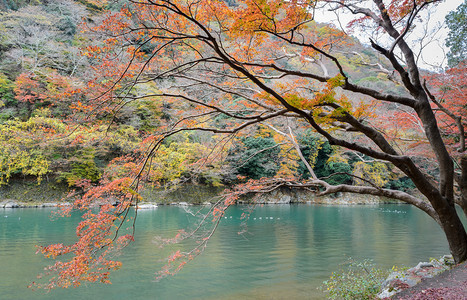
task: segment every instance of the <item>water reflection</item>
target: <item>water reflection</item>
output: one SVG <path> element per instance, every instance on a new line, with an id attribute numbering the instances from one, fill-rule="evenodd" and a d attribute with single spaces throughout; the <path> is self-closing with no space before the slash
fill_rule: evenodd
<path id="1" fill-rule="evenodd" d="M 316 288 L 349 257 L 357 259 L 371 258 L 380 266 L 389 268 L 393 265 L 413 265 L 422 260 L 448 253 L 445 238 L 435 222 L 421 212 L 407 205 L 353 206 L 278 205 L 259 207 L 253 211 L 246 223 L 248 230 L 241 234 L 237 233 L 243 230 L 241 215 L 244 211 L 241 206 L 230 208 L 204 254 L 188 265 L 177 275 L 158 282 L 153 282 L 154 274 L 169 249 L 161 249 L 154 244 L 154 236 L 159 235 L 168 237 L 197 219 L 179 207 L 160 207 L 156 210 L 140 211 L 138 216 L 136 241 L 120 257 L 124 264 L 121 270 L 112 276 L 113 285 L 106 286 L 93 284 L 77 289 L 53 291 L 49 294 L 29 291 L 26 287 L 48 262 L 34 253 L 34 245 L 73 240 L 75 226 L 80 219 L 78 213 L 69 218 L 49 221 L 50 209 L 28 209 L 0 210 L 0 287 L 2 299 L 126 299 L 130 297 L 136 299 L 319 299 L 324 297 Z"/>

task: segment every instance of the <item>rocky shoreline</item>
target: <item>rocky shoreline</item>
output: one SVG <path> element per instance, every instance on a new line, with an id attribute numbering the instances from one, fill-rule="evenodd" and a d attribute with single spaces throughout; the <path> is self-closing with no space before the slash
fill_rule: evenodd
<path id="1" fill-rule="evenodd" d="M 391 299 L 406 300 L 440 299 L 449 300 L 465 300 L 467 293 L 467 261 L 453 267 L 449 270 L 443 272 L 431 278 L 425 278 L 418 284 L 412 287 L 408 288 L 393 296 Z"/>
<path id="2" fill-rule="evenodd" d="M 28 202 L 22 202 L 14 200 L 9 199 L 5 199 L 7 200 L 0 201 L 0 208 L 8 209 L 9 208 L 48 208 L 61 206 L 68 205 L 72 205 L 69 203 L 62 203 L 52 202 L 38 203 L 32 202 L 34 203 Z"/>
<path id="3" fill-rule="evenodd" d="M 314 204 L 337 205 L 369 205 L 386 204 L 403 203 L 396 200 L 377 196 L 346 193 L 340 193 L 332 195 L 318 196 L 310 192 L 299 190 L 282 189 L 280 190 L 276 190 L 266 194 L 261 195 L 256 201 L 256 203 L 261 204 Z M 238 203 L 244 203 L 241 199 Z"/>
<path id="4" fill-rule="evenodd" d="M 439 274 L 451 269 L 456 265 L 452 256 L 453 255 L 446 255 L 438 259 L 431 258 L 429 262 L 421 262 L 416 266 L 406 270 L 392 272 L 382 284 L 381 287 L 381 291 L 377 296 L 381 299 L 388 299 L 399 293 L 420 283 L 425 279 L 432 278 Z"/>
<path id="5" fill-rule="evenodd" d="M 25 180 L 13 182 L 6 186 L 0 187 L 0 208 L 30 208 L 53 207 L 61 205 L 70 205 L 63 201 L 70 188 L 55 181 L 44 182 L 39 185 L 35 181 Z M 285 188 L 281 188 L 273 191 L 269 193 L 263 194 L 253 200 L 256 204 L 315 204 L 338 205 L 373 205 L 389 203 L 402 203 L 395 200 L 369 195 L 352 194 L 340 193 L 336 195 L 317 196 L 310 192 Z M 140 208 L 147 207 L 151 207 L 155 205 L 204 205 L 218 201 L 219 197 L 223 192 L 226 187 L 217 187 L 195 184 L 184 184 L 174 188 L 160 188 L 150 187 L 140 192 L 144 200 Z M 236 203 L 243 204 L 251 204 L 254 194 L 247 194 L 240 198 Z"/>
<path id="6" fill-rule="evenodd" d="M 308 204 L 331 205 L 373 205 L 393 203 L 400 203 L 390 199 L 386 199 L 375 196 L 350 194 L 345 194 L 330 196 L 325 196 L 317 197 L 310 193 L 306 193 L 298 191 L 294 192 L 273 191 L 272 193 L 265 194 L 254 200 L 256 204 L 278 205 L 291 204 Z M 145 201 L 138 204 L 138 209 L 150 209 L 155 208 L 160 205 L 176 205 L 180 206 L 199 205 L 211 205 L 214 203 L 209 201 L 200 202 L 198 197 L 193 197 L 198 201 L 190 201 L 189 197 L 182 198 L 180 197 L 172 197 L 165 195 L 165 197 L 161 197 L 162 201 Z M 20 201 L 11 199 L 0 200 L 0 208 L 47 208 L 72 205 L 72 203 L 56 201 L 52 202 L 32 201 Z M 238 204 L 251 204 L 251 202 L 246 196 L 242 199 L 237 201 Z"/>
<path id="7" fill-rule="evenodd" d="M 72 204 L 68 202 L 55 202 L 39 203 L 21 202 L 13 200 L 2 200 L 4 201 L 0 201 L 0 208 L 6 209 L 27 208 L 53 208 L 67 206 L 71 206 Z M 158 207 L 158 205 L 154 203 L 141 203 L 139 204 L 138 205 L 138 209 L 153 209 Z M 177 204 L 180 205 L 184 205 L 181 203 Z"/>

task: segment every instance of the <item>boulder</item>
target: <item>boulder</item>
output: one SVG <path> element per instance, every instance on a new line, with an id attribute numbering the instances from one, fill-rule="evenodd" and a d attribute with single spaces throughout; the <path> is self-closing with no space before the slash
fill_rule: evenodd
<path id="1" fill-rule="evenodd" d="M 415 268 L 419 269 L 424 268 L 430 268 L 435 266 L 432 263 L 428 262 L 420 262 Z"/>
<path id="2" fill-rule="evenodd" d="M 140 209 L 154 209 L 158 207 L 157 204 L 147 203 L 143 203 L 145 204 L 138 204 L 137 208 Z"/>
<path id="3" fill-rule="evenodd" d="M 445 265 L 449 265 L 451 266 L 455 265 L 455 262 L 452 255 L 445 255 L 441 258 L 440 262 Z"/>
<path id="4" fill-rule="evenodd" d="M 3 203 L 3 207 L 6 208 L 18 208 L 19 206 L 18 202 L 12 200 L 8 200 Z"/>

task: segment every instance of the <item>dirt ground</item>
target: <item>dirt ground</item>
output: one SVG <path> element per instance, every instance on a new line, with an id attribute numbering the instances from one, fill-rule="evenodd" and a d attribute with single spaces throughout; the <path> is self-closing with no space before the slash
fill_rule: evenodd
<path id="1" fill-rule="evenodd" d="M 432 278 L 425 279 L 420 283 L 393 296 L 391 299 L 404 300 L 433 300 L 431 299 L 440 300 L 467 300 L 467 261 L 450 270 L 446 271 Z"/>

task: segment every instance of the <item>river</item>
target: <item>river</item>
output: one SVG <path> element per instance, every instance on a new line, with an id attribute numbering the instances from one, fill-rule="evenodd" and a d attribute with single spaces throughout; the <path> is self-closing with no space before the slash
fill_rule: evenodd
<path id="1" fill-rule="evenodd" d="M 154 210 L 138 211 L 136 241 L 124 250 L 119 258 L 123 263 L 123 267 L 111 275 L 112 285 L 88 284 L 75 289 L 45 291 L 31 291 L 27 286 L 49 261 L 35 253 L 35 246 L 73 240 L 76 225 L 80 218 L 78 213 L 69 218 L 50 220 L 51 209 L 0 209 L 0 299 L 221 299 L 323 299 L 324 295 L 316 288 L 334 272 L 350 257 L 358 260 L 370 258 L 380 267 L 390 268 L 394 265 L 401 266 L 412 266 L 431 257 L 438 257 L 449 252 L 445 238 L 438 225 L 422 212 L 408 205 L 350 206 L 320 206 L 304 205 L 276 205 L 257 207 L 246 222 L 249 230 L 241 235 L 243 206 L 237 206 L 230 208 L 204 253 L 175 276 L 154 282 L 154 274 L 167 252 L 154 245 L 155 235 L 169 236 L 193 222 L 194 218 L 181 207 L 162 206 Z"/>

